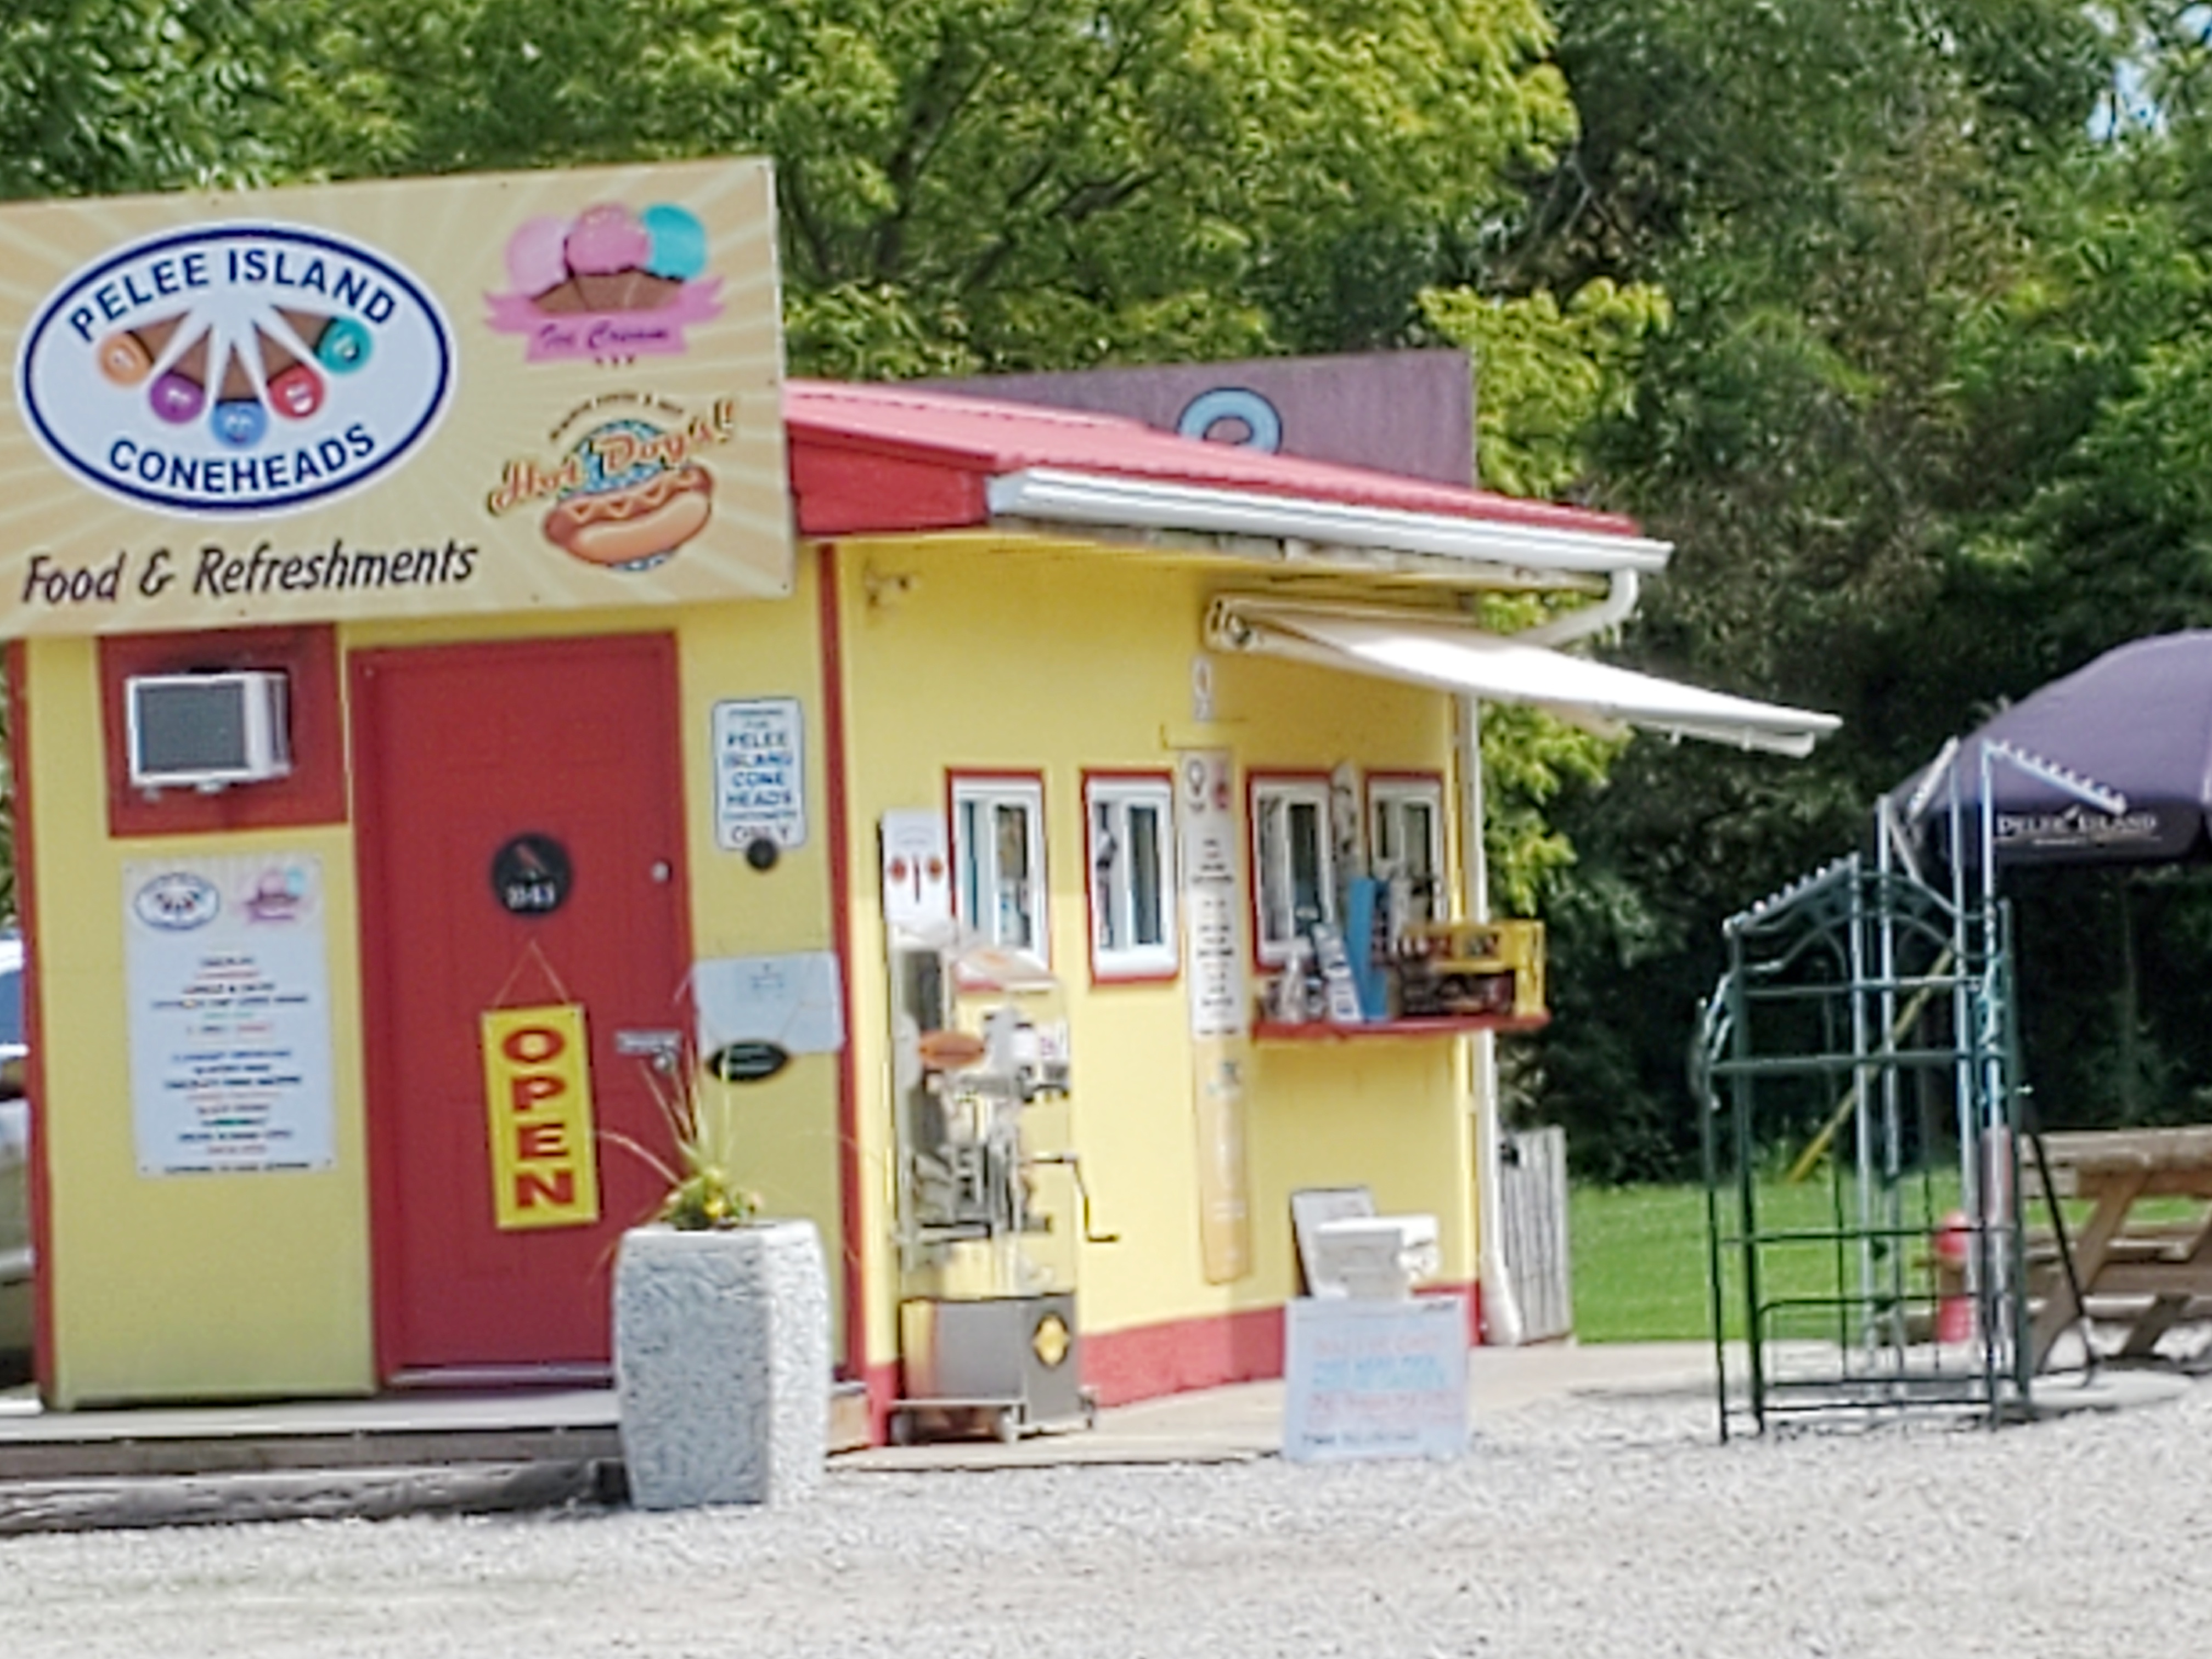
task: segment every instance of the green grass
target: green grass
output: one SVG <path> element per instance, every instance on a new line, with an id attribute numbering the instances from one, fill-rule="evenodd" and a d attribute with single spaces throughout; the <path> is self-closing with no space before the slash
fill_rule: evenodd
<path id="1" fill-rule="evenodd" d="M 1692 1186 L 1603 1188 L 1577 1186 L 1569 1195 L 1576 1335 L 1583 1342 L 1692 1339 L 1709 1334 L 1706 1214 L 1703 1188 Z"/>
<path id="2" fill-rule="evenodd" d="M 1570 1194 L 1570 1218 L 1577 1337 L 1586 1342 L 1705 1339 L 1711 1336 L 1705 1191 L 1700 1185 L 1615 1188 L 1576 1187 Z M 1832 1227 L 1835 1194 L 1825 1176 L 1790 1186 L 1775 1178 L 1762 1179 L 1756 1198 L 1762 1232 Z M 1832 1245 L 1769 1249 L 1762 1254 L 1763 1296 L 1832 1295 L 1837 1282 Z M 1935 1200 L 1939 1210 L 1950 1202 L 1948 1190 Z M 1741 1290 L 1731 1288 L 1731 1302 L 1741 1302 Z"/>
<path id="3" fill-rule="evenodd" d="M 1705 1201 L 1702 1186 L 1575 1187 L 1569 1196 L 1576 1336 L 1583 1342 L 1701 1340 L 1711 1337 Z M 1755 1197 L 1762 1232 L 1831 1227 L 1836 1196 L 1825 1174 L 1801 1184 L 1786 1186 L 1777 1176 L 1761 1180 Z M 1836 1291 L 1837 1270 L 1832 1244 L 1769 1248 L 1762 1252 L 1762 1297 L 1825 1296 Z M 2150 1222 L 2190 1219 L 2203 1213 L 2203 1206 L 2186 1200 L 2157 1200 L 2138 1205 L 2133 1218 Z M 1942 1178 L 1930 1206 L 1938 1214 L 1954 1204 L 1958 1177 L 1952 1173 Z M 1731 1334 L 1739 1334 L 1741 1285 L 1730 1277 Z M 2087 1218 L 2087 1206 L 2069 1200 L 2064 1206 L 2076 1237 Z M 1922 1197 L 1916 1187 L 1908 1200 L 1908 1213 L 1917 1213 Z M 2033 1231 L 2046 1218 L 2033 1210 L 2024 1219 Z M 1917 1263 L 1925 1257 L 1916 1246 L 1909 1259 Z"/>

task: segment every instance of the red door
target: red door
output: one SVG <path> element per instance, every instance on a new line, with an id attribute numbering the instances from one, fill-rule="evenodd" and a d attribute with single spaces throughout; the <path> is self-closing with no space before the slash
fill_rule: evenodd
<path id="1" fill-rule="evenodd" d="M 641 1048 L 684 1026 L 682 991 L 689 958 L 674 643 L 665 635 L 365 652 L 353 657 L 353 731 L 360 852 L 377 1342 L 381 1375 L 391 1380 L 583 1379 L 605 1375 L 610 1360 L 609 1279 L 617 1238 L 657 1202 L 662 1177 L 614 1135 L 664 1149 L 669 1139 Z M 486 1010 L 565 1003 L 582 1006 L 595 1124 L 599 1218 L 594 1223 L 517 1228 L 500 1225 L 480 1019 Z"/>

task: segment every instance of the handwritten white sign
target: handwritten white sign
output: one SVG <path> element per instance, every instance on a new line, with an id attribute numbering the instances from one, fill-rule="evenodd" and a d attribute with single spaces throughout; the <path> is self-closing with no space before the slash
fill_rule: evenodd
<path id="1" fill-rule="evenodd" d="M 1446 1294 L 1404 1301 L 1300 1298 L 1287 1303 L 1284 1457 L 1292 1462 L 1326 1462 L 1402 1457 L 1455 1458 L 1467 1443 L 1468 1328 L 1464 1297 Z"/>
<path id="2" fill-rule="evenodd" d="M 713 743 L 715 782 L 717 846 L 725 850 L 742 850 L 763 839 L 785 850 L 804 845 L 806 836 L 801 705 L 795 697 L 720 701 L 713 708 Z"/>

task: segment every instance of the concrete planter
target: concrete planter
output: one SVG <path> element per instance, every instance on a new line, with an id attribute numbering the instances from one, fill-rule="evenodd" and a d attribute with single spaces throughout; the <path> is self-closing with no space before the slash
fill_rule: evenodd
<path id="1" fill-rule="evenodd" d="M 632 1500 L 639 1508 L 659 1510 L 708 1504 L 774 1503 L 799 1496 L 819 1480 L 826 1455 L 830 1369 L 829 1291 L 821 1243 L 811 1222 L 780 1221 L 719 1231 L 679 1231 L 659 1226 L 633 1229 L 622 1238 L 615 1279 L 614 1328 L 622 1441 Z"/>

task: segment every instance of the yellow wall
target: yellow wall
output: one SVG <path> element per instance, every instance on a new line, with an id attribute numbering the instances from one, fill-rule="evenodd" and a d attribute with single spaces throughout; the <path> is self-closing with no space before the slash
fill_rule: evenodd
<path id="1" fill-rule="evenodd" d="M 1444 1037 L 1255 1045 L 1246 1100 L 1255 1271 L 1231 1285 L 1206 1282 L 1197 1228 L 1198 1165 L 1186 983 L 1091 988 L 1080 781 L 1084 769 L 1167 768 L 1173 747 L 1226 746 L 1249 769 L 1452 771 L 1449 700 L 1419 690 L 1263 659 L 1215 657 L 1217 720 L 1194 725 L 1190 673 L 1209 597 L 1264 586 L 1226 570 L 1134 553 L 955 536 L 835 549 L 848 726 L 854 1023 L 869 1361 L 894 1359 L 897 1296 L 886 996 L 876 849 L 878 819 L 893 807 L 944 808 L 947 768 L 1040 769 L 1045 776 L 1053 954 L 1073 1030 L 1075 1091 L 1045 1122 L 1082 1153 L 1099 1228 L 1121 1242 L 1075 1247 L 1085 1328 L 1101 1333 L 1275 1304 L 1294 1289 L 1287 1196 L 1297 1186 L 1367 1183 L 1382 1209 L 1434 1212 L 1443 1224 L 1446 1279 L 1474 1278 L 1471 1139 L 1459 1044 Z M 94 643 L 46 639 L 25 645 L 46 1087 L 40 1116 L 52 1179 L 55 1401 L 369 1392 L 374 1377 L 353 830 L 349 826 L 117 841 L 107 836 Z M 319 854 L 327 881 L 337 1164 L 319 1173 L 147 1178 L 135 1171 L 126 1053 L 120 869 L 125 860 L 283 848 Z M 678 640 L 695 955 L 833 949 L 816 562 L 803 556 L 791 600 L 689 608 L 348 625 L 343 650 L 525 636 L 672 629 Z M 713 844 L 709 708 L 720 698 L 796 695 L 805 705 L 809 842 L 763 875 Z M 730 1091 L 749 1172 L 772 1210 L 816 1219 L 833 1260 L 849 1247 L 840 1229 L 836 1063 L 805 1056 L 769 1083 Z"/>
<path id="2" fill-rule="evenodd" d="M 1044 773 L 1052 953 L 1071 1018 L 1074 1083 L 1067 1114 L 1094 1200 L 1096 1225 L 1121 1242 L 1082 1247 L 1079 1280 L 1085 1328 L 1108 1331 L 1278 1304 L 1295 1288 L 1287 1198 L 1293 1187 L 1368 1183 L 1382 1209 L 1434 1212 L 1443 1228 L 1444 1278 L 1463 1283 L 1474 1278 L 1471 1140 L 1456 1042 L 1443 1037 L 1256 1044 L 1246 1098 L 1255 1272 L 1233 1285 L 1208 1285 L 1200 1261 L 1188 984 L 1091 987 L 1081 788 L 1085 769 L 1168 768 L 1173 747 L 1227 746 L 1245 769 L 1326 770 L 1348 759 L 1368 769 L 1451 772 L 1449 700 L 1420 690 L 1280 661 L 1224 655 L 1215 658 L 1216 721 L 1194 725 L 1191 684 L 1207 599 L 1217 591 L 1257 592 L 1261 580 L 1136 553 L 969 537 L 851 544 L 840 550 L 840 596 L 853 778 L 855 1046 L 866 1164 L 870 1356 L 879 1362 L 896 1352 L 890 1061 L 876 827 L 887 809 L 944 807 L 947 769 L 1039 770 Z"/>
<path id="3" fill-rule="evenodd" d="M 374 1388 L 354 836 L 350 825 L 115 840 L 107 836 L 95 643 L 81 638 L 25 643 L 44 1074 L 40 1122 L 50 1178 L 54 1404 L 115 1400 L 360 1393 Z M 336 1165 L 316 1172 L 143 1177 L 136 1171 L 127 1066 L 121 886 L 125 861 L 281 848 L 319 855 L 326 887 L 336 1127 Z M 339 631 L 343 650 L 544 635 L 673 629 L 679 648 L 693 942 L 696 957 L 831 949 L 820 678 L 812 569 L 804 561 L 793 599 L 658 610 L 350 625 Z M 797 696 L 805 708 L 809 840 L 764 875 L 714 845 L 708 711 L 718 699 Z M 834 1257 L 840 1246 L 834 1056 L 803 1056 L 770 1082 L 727 1091 L 744 1143 L 744 1168 L 772 1210 L 815 1218 Z"/>

